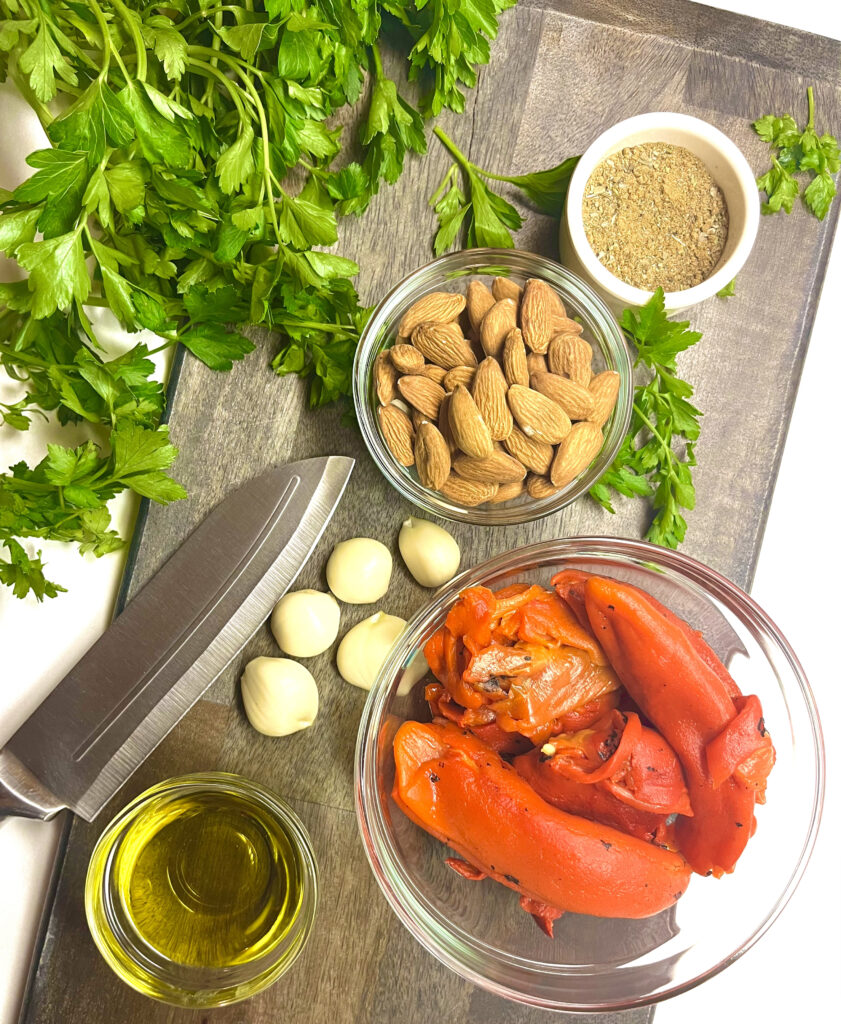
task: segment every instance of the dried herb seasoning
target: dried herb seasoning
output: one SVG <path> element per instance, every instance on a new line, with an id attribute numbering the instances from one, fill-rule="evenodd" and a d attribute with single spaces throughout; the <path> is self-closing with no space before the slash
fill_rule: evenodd
<path id="1" fill-rule="evenodd" d="M 659 287 L 670 293 L 698 285 L 711 275 L 723 253 L 727 238 L 728 212 L 723 194 L 703 162 L 686 148 L 658 141 L 626 148 L 602 161 L 593 172 L 585 188 L 582 210 L 585 234 L 600 263 L 627 284 L 651 291 Z"/>

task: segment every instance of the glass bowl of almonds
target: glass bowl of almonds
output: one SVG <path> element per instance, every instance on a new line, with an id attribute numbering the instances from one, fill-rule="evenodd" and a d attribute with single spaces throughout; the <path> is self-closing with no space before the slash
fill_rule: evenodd
<path id="1" fill-rule="evenodd" d="M 555 513 L 589 490 L 614 460 L 630 423 L 633 391 L 631 359 L 620 326 L 606 305 L 584 281 L 552 260 L 524 251 L 483 248 L 447 254 L 406 276 L 376 307 L 360 339 L 354 363 L 354 401 L 362 435 L 377 466 L 404 497 L 426 511 L 446 519 L 484 525 L 507 525 L 527 522 Z"/>

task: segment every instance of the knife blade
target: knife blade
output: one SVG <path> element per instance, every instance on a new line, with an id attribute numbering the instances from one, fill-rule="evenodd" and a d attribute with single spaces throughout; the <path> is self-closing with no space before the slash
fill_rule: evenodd
<path id="1" fill-rule="evenodd" d="M 268 616 L 274 604 L 293 582 L 329 521 L 347 483 L 354 461 L 345 457 L 332 456 L 301 461 L 266 472 L 224 498 L 135 597 L 117 619 L 0 751 L 0 813 L 47 819 L 65 806 L 90 821 L 232 660 Z"/>

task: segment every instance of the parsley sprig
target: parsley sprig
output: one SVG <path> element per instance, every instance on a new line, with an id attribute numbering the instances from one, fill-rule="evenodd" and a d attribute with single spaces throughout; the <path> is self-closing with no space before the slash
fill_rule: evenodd
<path id="1" fill-rule="evenodd" d="M 514 248 L 513 232 L 522 227 L 522 218 L 517 209 L 503 197 L 492 190 L 485 179 L 511 184 L 537 209 L 552 216 L 561 216 L 570 178 L 579 157 L 570 158 L 547 170 L 519 175 L 501 175 L 484 170 L 472 163 L 439 126 L 433 132 L 450 153 L 454 161 L 430 201 L 440 224 L 433 243 L 435 255 L 440 255 L 456 244 L 463 233 L 465 247 Z"/>
<path id="2" fill-rule="evenodd" d="M 696 464 L 694 446 L 700 434 L 699 417 L 703 414 L 689 402 L 694 388 L 677 375 L 676 356 L 702 339 L 699 332 L 690 330 L 689 322 L 670 321 L 665 313 L 665 299 L 663 289 L 659 288 L 639 311 L 625 309 L 620 324 L 636 350 L 635 367 L 644 366 L 650 371 L 649 381 L 635 387 L 631 425 L 617 456 L 610 468 L 590 490 L 590 495 L 612 514 L 615 510 L 611 501 L 611 489 L 623 496 L 651 498 L 655 513 L 646 534 L 647 540 L 674 549 L 685 539 L 686 521 L 680 510 L 692 510 L 696 500 L 691 468 Z"/>
<path id="3" fill-rule="evenodd" d="M 771 214 L 784 210 L 787 214 L 792 212 L 795 200 L 800 192 L 800 184 L 794 175 L 807 172 L 810 179 L 802 195 L 803 204 L 820 220 L 824 219 L 836 194 L 836 186 L 832 176 L 841 168 L 841 155 L 836 138 L 827 132 L 819 136 L 815 126 L 815 107 L 813 86 L 807 88 L 808 122 L 801 132 L 792 114 L 780 116 L 767 115 L 754 122 L 753 127 L 757 134 L 777 152 L 772 155 L 772 167 L 757 179 L 758 188 L 765 192 L 767 198 L 762 207 L 762 213 Z"/>
<path id="4" fill-rule="evenodd" d="M 269 326 L 279 338 L 273 370 L 306 378 L 313 407 L 349 395 L 353 352 L 367 316 L 352 282 L 359 268 L 352 260 L 326 250 L 338 241 L 337 218 L 363 212 L 382 185 L 398 179 L 407 153 L 426 151 L 423 114 L 464 109 L 464 88 L 476 84 L 476 66 L 488 61 L 500 14 L 515 0 L 347 0 L 250 0 L 243 5 L 187 0 L 148 5 L 120 0 L 0 0 L 0 81 L 10 77 L 40 119 L 51 144 L 26 158 L 34 173 L 13 191 L 0 189 L 0 250 L 17 262 L 22 280 L 0 286 L 0 364 L 22 393 L 0 408 L 0 429 L 27 429 L 34 414 L 55 413 L 60 423 L 87 421 L 97 437 L 85 451 L 57 445 L 33 468 L 18 464 L 0 481 L 0 580 L 19 596 L 52 597 L 61 588 L 45 579 L 40 558 L 27 556 L 19 538 L 63 539 L 100 555 L 122 543 L 110 526 L 107 501 L 126 487 L 159 501 L 172 501 L 185 493 L 167 474 L 176 453 L 159 424 L 164 395 L 144 343 L 117 359 L 106 359 L 86 310 L 106 306 L 126 331 L 152 330 L 160 340 L 153 351 L 182 345 L 212 369 L 226 371 L 255 347 L 245 334 L 248 325 Z M 377 43 L 385 33 L 404 55 L 409 80 L 418 79 L 420 110 L 407 101 L 385 70 Z M 358 159 L 347 164 L 340 110 L 362 103 Z M 154 467 L 126 466 L 123 456 L 128 444 L 157 451 Z M 366 74 L 371 76 L 370 96 L 362 100 Z"/>

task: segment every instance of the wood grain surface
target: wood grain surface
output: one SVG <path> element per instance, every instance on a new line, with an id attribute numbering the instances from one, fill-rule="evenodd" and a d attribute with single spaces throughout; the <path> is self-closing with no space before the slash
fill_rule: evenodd
<path id="1" fill-rule="evenodd" d="M 340 681 L 331 651 L 309 663 L 319 683 L 322 709 L 312 729 L 280 741 L 263 737 L 247 726 L 236 687 L 242 666 L 253 656 L 278 653 L 266 627 L 120 792 L 94 825 L 73 820 L 22 1018 L 28 1024 L 220 1023 L 375 1024 L 439 1021 L 454 1024 L 529 1024 L 550 1019 L 547 1013 L 506 1002 L 462 981 L 426 953 L 403 928 L 382 898 L 365 859 L 353 811 L 353 755 L 357 724 L 365 694 Z M 246 1003 L 202 1014 L 159 1005 L 134 993 L 114 976 L 94 948 L 84 920 L 83 881 L 91 847 L 108 819 L 134 795 L 167 776 L 211 768 L 239 772 L 275 789 L 293 804 L 312 834 L 321 872 L 320 904 L 314 932 L 301 959 L 277 985 Z M 823 121 L 837 124 L 841 101 L 841 45 L 832 41 L 676 0 L 524 0 L 504 16 L 489 68 L 482 70 L 463 117 L 445 115 L 440 122 L 471 158 L 489 171 L 520 172 L 546 167 L 583 150 L 599 133 L 623 117 L 655 109 L 683 111 L 709 120 L 737 142 L 758 174 L 768 165 L 767 147 L 750 131 L 750 122 L 764 112 L 804 111 L 806 84 L 813 84 Z M 685 549 L 746 588 L 750 585 L 839 207 L 821 225 L 798 206 L 793 215 L 763 219 L 758 242 L 730 300 L 713 299 L 690 314 L 704 341 L 679 359 L 682 375 L 697 384 L 697 403 L 705 414 L 697 455 L 697 510 L 690 515 Z M 309 411 L 298 379 L 279 379 L 267 369 L 275 343 L 264 334 L 255 353 L 228 374 L 215 374 L 193 359 L 184 360 L 170 413 L 172 435 L 181 450 L 177 473 L 191 495 L 189 501 L 146 510 L 139 526 L 126 594 L 134 593 L 225 494 L 269 465 L 325 453 L 351 454 L 359 460 L 347 493 L 297 585 L 324 588 L 325 560 L 336 541 L 358 534 L 377 537 L 396 551 L 396 532 L 410 509 L 374 468 L 356 431 L 342 426 L 337 410 Z M 429 259 L 434 222 L 427 203 L 449 162 L 433 138 L 427 158 L 412 160 L 397 185 L 380 193 L 363 219 L 344 222 L 339 250 L 359 261 L 361 297 L 373 303 L 400 278 Z M 540 538 L 586 534 L 643 535 L 647 510 L 642 502 L 620 504 L 616 517 L 584 500 L 542 523 L 506 528 L 452 527 L 468 565 Z M 427 598 L 397 559 L 385 610 L 408 618 Z M 557 258 L 557 223 L 529 210 L 518 245 Z M 598 1017 L 636 1024 L 650 1019 L 651 1010 Z M 342 631 L 373 609 L 344 606 Z"/>

